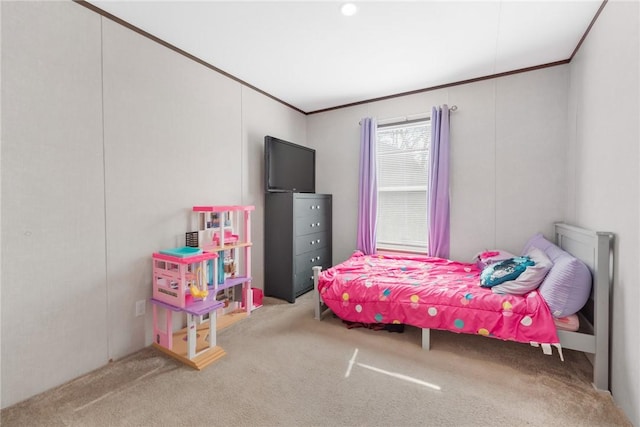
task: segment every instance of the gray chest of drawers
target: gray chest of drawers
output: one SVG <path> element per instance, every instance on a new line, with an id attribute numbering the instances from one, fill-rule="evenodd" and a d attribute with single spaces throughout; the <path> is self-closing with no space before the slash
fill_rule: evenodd
<path id="1" fill-rule="evenodd" d="M 274 297 L 295 303 L 295 298 L 313 289 L 313 266 L 320 265 L 325 269 L 330 267 L 332 262 L 332 196 L 325 194 L 295 193 L 267 193 L 265 197 L 264 252 L 265 281 L 264 286 L 265 295 Z"/>

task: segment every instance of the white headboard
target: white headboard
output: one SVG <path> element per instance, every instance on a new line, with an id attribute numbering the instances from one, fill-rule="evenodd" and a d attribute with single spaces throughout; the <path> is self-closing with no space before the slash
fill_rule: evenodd
<path id="1" fill-rule="evenodd" d="M 581 329 L 577 332 L 557 331 L 562 347 L 582 351 L 593 355 L 592 362 L 594 366 L 594 386 L 601 390 L 609 390 L 609 345 L 610 323 L 610 307 L 613 277 L 613 248 L 614 234 L 607 232 L 597 232 L 559 222 L 555 226 L 556 241 L 557 245 L 585 263 L 592 273 L 593 283 L 591 295 L 587 303 L 580 313 Z"/>

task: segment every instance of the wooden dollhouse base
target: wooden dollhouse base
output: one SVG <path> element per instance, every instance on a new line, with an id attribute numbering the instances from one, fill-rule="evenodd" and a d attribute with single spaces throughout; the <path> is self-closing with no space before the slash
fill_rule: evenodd
<path id="1" fill-rule="evenodd" d="M 157 349 L 168 355 L 197 370 L 201 370 L 224 356 L 226 353 L 220 346 L 216 346 L 206 351 L 209 346 L 207 339 L 209 332 L 209 323 L 205 323 L 197 325 L 196 342 L 196 353 L 203 352 L 192 359 L 187 358 L 187 327 L 173 333 L 173 350 L 168 349 L 156 343 L 151 344 Z M 247 311 L 239 309 L 216 318 L 216 331 L 226 328 L 247 317 Z"/>
<path id="2" fill-rule="evenodd" d="M 197 356 L 193 359 L 188 359 L 186 355 L 186 351 L 182 354 L 178 354 L 153 342 L 152 346 L 166 354 L 195 369 L 202 370 L 225 355 L 226 353 L 221 347 L 217 346 Z"/>
<path id="3" fill-rule="evenodd" d="M 206 367 L 224 356 L 227 353 L 219 346 L 208 349 L 209 345 L 207 339 L 209 332 L 209 323 L 198 325 L 196 336 L 196 352 L 200 353 L 192 359 L 187 358 L 187 327 L 173 333 L 173 350 L 168 349 L 156 343 L 152 344 L 155 348 L 195 369 L 200 370 Z"/>

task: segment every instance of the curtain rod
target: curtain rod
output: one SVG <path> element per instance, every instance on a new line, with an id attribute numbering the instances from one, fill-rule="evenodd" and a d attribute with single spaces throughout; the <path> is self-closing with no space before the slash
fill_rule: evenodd
<path id="1" fill-rule="evenodd" d="M 394 117 L 390 118 L 381 119 L 377 122 L 379 126 L 383 126 L 393 124 L 405 123 L 431 119 L 429 113 L 419 113 L 414 115 Z M 454 112 L 458 110 L 458 105 L 453 105 L 449 107 L 449 112 Z M 361 124 L 361 122 L 358 123 Z"/>

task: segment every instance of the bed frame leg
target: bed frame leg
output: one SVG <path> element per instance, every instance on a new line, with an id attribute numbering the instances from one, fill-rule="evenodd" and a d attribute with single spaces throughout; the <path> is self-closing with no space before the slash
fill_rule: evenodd
<path id="1" fill-rule="evenodd" d="M 595 268 L 596 276 L 594 279 L 595 293 L 595 299 L 594 330 L 596 338 L 593 366 L 594 370 L 593 375 L 595 389 L 610 392 L 609 375 L 609 366 L 610 362 L 609 355 L 610 345 L 609 341 L 610 321 L 611 278 L 610 273 L 612 266 L 612 255 L 613 235 L 610 233 L 598 232 L 597 235 Z"/>
<path id="2" fill-rule="evenodd" d="M 314 294 L 313 299 L 314 297 L 314 319 L 321 320 L 322 308 L 322 303 L 318 289 L 318 277 L 322 269 L 321 265 L 312 267 L 313 271 L 314 291 L 313 289 Z"/>
<path id="3" fill-rule="evenodd" d="M 600 391 L 604 391 L 609 392 L 609 385 L 608 358 L 597 354 L 594 358 L 593 369 L 594 369 L 593 376 L 593 384 L 595 388 Z"/>
<path id="4" fill-rule="evenodd" d="M 422 348 L 425 350 L 430 350 L 430 329 L 426 328 L 422 328 Z"/>

